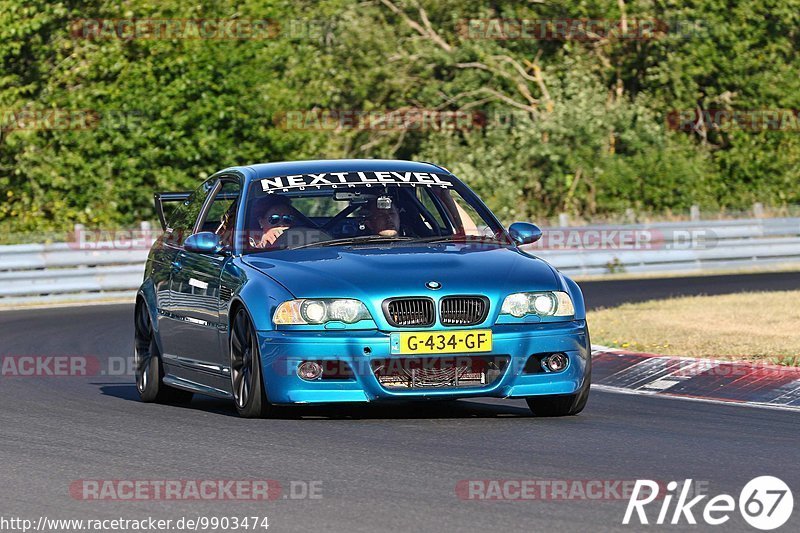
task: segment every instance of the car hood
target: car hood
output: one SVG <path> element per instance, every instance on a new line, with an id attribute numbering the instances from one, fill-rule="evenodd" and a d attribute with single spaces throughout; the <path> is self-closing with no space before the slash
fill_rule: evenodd
<path id="1" fill-rule="evenodd" d="M 315 298 L 353 297 L 365 300 L 395 296 L 461 294 L 483 294 L 496 297 L 517 291 L 563 290 L 560 280 L 553 269 L 544 261 L 513 248 L 456 244 L 413 245 L 345 247 L 322 247 L 259 253 L 244 256 L 243 261 L 281 284 L 296 297 Z M 441 284 L 441 289 L 435 292 L 425 287 L 430 280 Z"/>

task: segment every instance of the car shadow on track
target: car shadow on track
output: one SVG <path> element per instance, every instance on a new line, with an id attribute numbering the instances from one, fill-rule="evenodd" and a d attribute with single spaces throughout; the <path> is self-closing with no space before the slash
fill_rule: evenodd
<path id="1" fill-rule="evenodd" d="M 487 403 L 476 400 L 449 400 L 447 401 L 406 401 L 366 404 L 338 404 L 311 406 L 303 405 L 288 407 L 276 407 L 274 417 L 280 419 L 311 419 L 332 420 L 351 419 L 355 420 L 370 419 L 451 419 L 484 418 L 521 418 L 533 416 L 529 409 L 506 403 Z M 238 416 L 231 401 L 196 395 L 189 404 L 169 406 L 176 409 L 195 410 L 229 416 Z M 133 384 L 102 383 L 98 384 L 100 392 L 104 395 L 130 401 L 139 402 L 138 394 Z"/>
<path id="2" fill-rule="evenodd" d="M 280 407 L 278 417 L 283 418 L 312 419 L 442 419 L 533 417 L 529 409 L 506 404 L 483 403 L 472 401 L 448 400 L 450 401 L 428 401 L 361 404 L 345 404 L 317 406 Z"/>

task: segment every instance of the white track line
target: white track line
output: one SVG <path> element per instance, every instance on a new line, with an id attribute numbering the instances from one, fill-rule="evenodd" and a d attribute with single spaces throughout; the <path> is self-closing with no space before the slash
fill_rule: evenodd
<path id="1" fill-rule="evenodd" d="M 800 406 L 788 406 L 755 402 L 746 402 L 722 400 L 669 394 L 650 391 L 628 389 L 592 383 L 591 388 L 604 392 L 623 394 L 646 396 L 652 398 L 656 398 L 676 400 L 683 400 L 716 404 L 730 406 L 752 407 L 756 408 L 796 412 L 800 412 Z"/>

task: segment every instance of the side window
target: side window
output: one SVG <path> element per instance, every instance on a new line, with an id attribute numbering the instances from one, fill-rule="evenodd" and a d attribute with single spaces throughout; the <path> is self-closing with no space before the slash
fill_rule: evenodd
<path id="1" fill-rule="evenodd" d="M 473 207 L 458 194 L 446 189 L 429 189 L 417 189 L 420 201 L 427 210 L 434 215 L 436 221 L 445 233 L 453 232 L 457 235 L 481 237 L 486 236 L 492 236 L 493 232 L 486 225 L 482 218 Z"/>
<path id="2" fill-rule="evenodd" d="M 199 226 L 199 231 L 213 232 L 221 236 L 221 243 L 227 247 L 230 247 L 233 241 L 233 233 L 235 228 L 236 210 L 240 193 L 240 187 L 238 182 L 234 181 L 223 181 L 221 186 L 208 208 Z"/>
<path id="3" fill-rule="evenodd" d="M 456 211 L 455 215 L 460 221 L 460 226 L 466 236 L 490 236 L 494 235 L 490 228 L 484 223 L 482 218 L 471 205 L 458 195 L 449 195 L 453 202 Z"/>
<path id="4" fill-rule="evenodd" d="M 186 238 L 191 234 L 195 223 L 202 209 L 202 207 L 216 180 L 208 180 L 196 189 L 189 197 L 189 198 L 179 205 L 172 211 L 170 219 L 167 225 L 168 229 L 168 243 L 175 245 L 181 245 Z"/>
<path id="5" fill-rule="evenodd" d="M 416 190 L 418 199 L 424 208 L 423 219 L 424 223 L 429 229 L 434 230 L 434 224 L 436 233 L 441 234 L 447 234 L 451 233 L 450 226 L 444 217 L 440 206 L 436 204 L 431 196 L 430 191 L 426 188 L 418 187 Z"/>

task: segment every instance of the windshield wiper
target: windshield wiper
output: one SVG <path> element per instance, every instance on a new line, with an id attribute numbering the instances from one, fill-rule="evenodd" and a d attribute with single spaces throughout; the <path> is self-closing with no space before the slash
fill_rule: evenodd
<path id="1" fill-rule="evenodd" d="M 339 246 L 369 243 L 369 244 L 378 243 L 399 242 L 415 240 L 410 237 L 394 236 L 394 237 L 375 235 L 364 236 L 334 239 L 325 241 L 321 241 L 300 246 L 293 248 L 293 250 L 312 247 Z"/>
<path id="2" fill-rule="evenodd" d="M 458 238 L 466 240 L 464 237 L 459 237 L 452 235 L 447 235 L 443 236 L 436 236 L 413 239 L 415 243 L 427 243 L 448 242 L 452 242 Z"/>
<path id="3" fill-rule="evenodd" d="M 472 244 L 478 243 L 481 244 L 509 244 L 493 237 L 445 235 L 443 236 L 437 236 L 415 239 L 412 241 L 415 243 L 433 243 L 456 242 L 460 242 Z"/>

